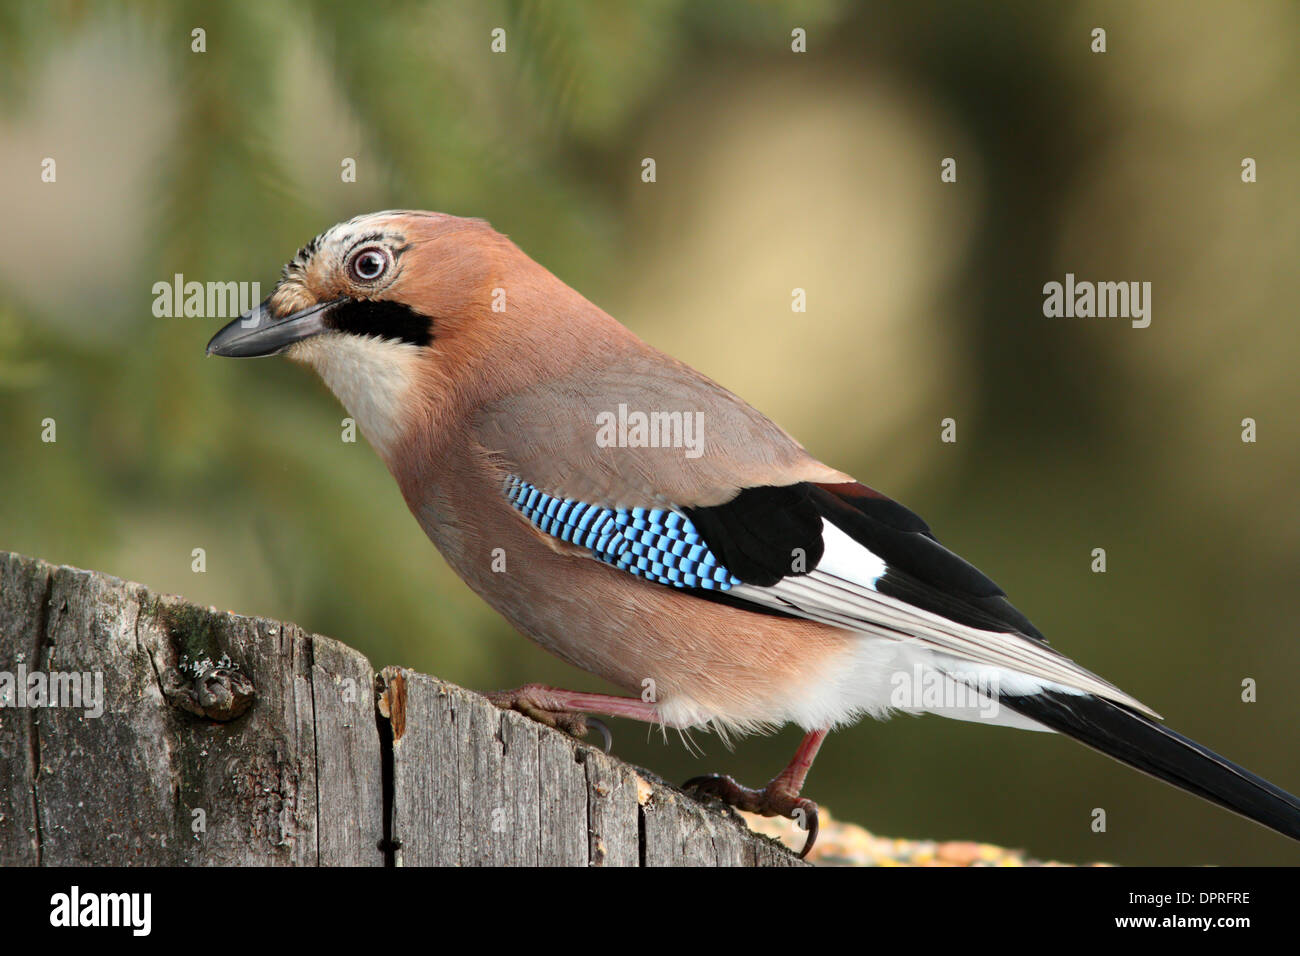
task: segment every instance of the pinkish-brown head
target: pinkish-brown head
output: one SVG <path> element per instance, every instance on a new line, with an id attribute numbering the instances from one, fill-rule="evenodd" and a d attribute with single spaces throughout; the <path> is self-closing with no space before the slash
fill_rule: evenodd
<path id="1" fill-rule="evenodd" d="M 551 339 L 582 341 L 582 328 L 611 321 L 482 221 L 429 212 L 387 211 L 364 215 L 333 226 L 304 246 L 284 268 L 280 280 L 267 300 L 221 329 L 206 346 L 209 355 L 256 357 L 280 354 L 313 367 L 337 396 L 381 455 L 388 459 L 419 416 L 439 415 L 438 406 L 491 398 L 489 392 L 509 378 L 512 388 L 555 369 L 545 346 Z"/>

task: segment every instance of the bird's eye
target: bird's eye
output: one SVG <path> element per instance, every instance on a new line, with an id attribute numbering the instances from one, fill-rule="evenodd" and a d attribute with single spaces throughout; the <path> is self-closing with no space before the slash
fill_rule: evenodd
<path id="1" fill-rule="evenodd" d="M 350 271 L 354 279 L 364 282 L 373 282 L 384 274 L 388 269 L 390 262 L 389 256 L 382 247 L 372 246 L 361 250 L 352 257 L 350 264 Z"/>

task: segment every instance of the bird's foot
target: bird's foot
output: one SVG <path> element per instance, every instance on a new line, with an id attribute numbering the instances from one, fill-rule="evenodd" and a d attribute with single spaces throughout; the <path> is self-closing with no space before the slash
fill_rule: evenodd
<path id="1" fill-rule="evenodd" d="M 515 711 L 546 726 L 556 729 L 579 739 L 585 738 L 591 728 L 595 728 L 602 735 L 604 752 L 609 753 L 612 746 L 612 733 L 604 722 L 585 713 L 569 710 L 562 696 L 565 692 L 558 692 L 551 688 L 536 684 L 528 684 L 512 690 L 494 692 L 485 694 L 488 700 L 501 709 Z"/>
<path id="2" fill-rule="evenodd" d="M 793 819 L 799 827 L 807 832 L 807 839 L 798 857 L 804 858 L 812 848 L 818 835 L 818 804 L 783 786 L 779 777 L 760 790 L 739 785 L 731 776 L 717 774 L 694 777 L 683 785 L 683 789 L 705 796 L 714 797 L 737 809 L 765 816 L 779 816 Z"/>

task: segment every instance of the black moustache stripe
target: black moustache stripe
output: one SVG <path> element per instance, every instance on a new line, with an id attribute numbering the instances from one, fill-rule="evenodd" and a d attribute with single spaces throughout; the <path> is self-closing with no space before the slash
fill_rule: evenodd
<path id="1" fill-rule="evenodd" d="M 384 300 L 348 300 L 330 309 L 324 323 L 329 327 L 340 332 L 398 340 L 419 346 L 429 345 L 433 338 L 433 320 L 403 304 Z"/>

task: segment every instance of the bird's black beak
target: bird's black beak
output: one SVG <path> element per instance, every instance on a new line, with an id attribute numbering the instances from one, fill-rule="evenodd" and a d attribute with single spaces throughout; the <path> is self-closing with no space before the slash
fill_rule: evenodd
<path id="1" fill-rule="evenodd" d="M 317 304 L 282 318 L 276 318 L 269 306 L 270 298 L 231 322 L 213 336 L 206 348 L 206 354 L 230 357 L 258 357 L 278 354 L 294 343 L 329 330 L 325 318 L 330 309 L 343 300 L 339 299 Z"/>

